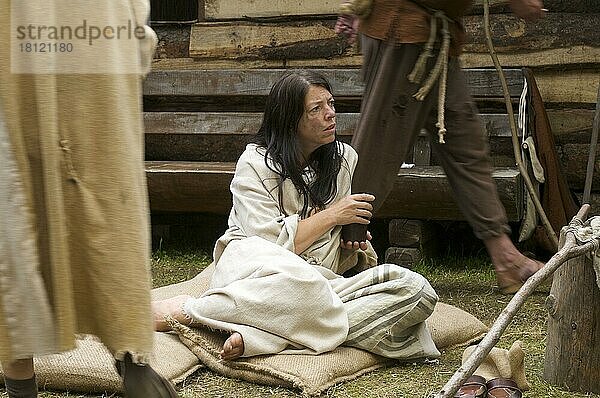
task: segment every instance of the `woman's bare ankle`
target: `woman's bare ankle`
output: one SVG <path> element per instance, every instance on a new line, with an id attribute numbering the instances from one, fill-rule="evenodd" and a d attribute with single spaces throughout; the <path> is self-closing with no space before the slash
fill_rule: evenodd
<path id="1" fill-rule="evenodd" d="M 194 297 L 187 295 L 180 295 L 168 299 L 155 301 L 152 302 L 152 309 L 154 320 L 155 331 L 170 331 L 172 329 L 166 320 L 167 315 L 171 317 L 175 320 L 186 325 L 191 324 L 191 320 L 184 312 L 182 307 L 185 302 Z"/>

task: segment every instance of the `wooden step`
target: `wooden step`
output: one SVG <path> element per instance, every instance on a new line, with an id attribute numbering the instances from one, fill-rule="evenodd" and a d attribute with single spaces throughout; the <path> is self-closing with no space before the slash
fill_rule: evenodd
<path id="1" fill-rule="evenodd" d="M 166 160 L 212 162 L 235 162 L 259 128 L 262 121 L 262 113 L 212 112 L 147 112 L 144 114 L 146 153 L 146 160 Z M 514 166 L 514 159 L 507 114 L 481 114 L 482 119 L 491 143 L 494 166 Z M 360 115 L 356 113 L 337 113 L 337 128 L 338 138 L 345 143 L 350 142 Z M 427 136 L 423 135 L 418 139 L 417 147 L 427 153 L 424 161 L 414 158 L 406 161 L 421 164 L 429 164 L 429 142 Z"/>
<path id="2" fill-rule="evenodd" d="M 203 162 L 170 162 L 146 161 L 146 171 L 151 210 L 165 212 L 201 212 L 225 215 L 229 212 L 232 202 L 229 185 L 233 177 L 235 167 L 235 163 Z"/>
<path id="3" fill-rule="evenodd" d="M 200 212 L 227 215 L 230 211 L 232 202 L 229 186 L 233 177 L 235 167 L 235 163 L 205 162 L 171 162 L 147 161 L 146 166 L 151 210 L 157 212 Z M 393 191 L 384 204 L 378 217 L 409 218 L 439 220 L 462 220 L 463 216 L 457 208 L 444 172 L 439 166 L 421 166 L 410 169 L 400 169 Z M 493 177 L 497 184 L 500 198 L 506 209 L 509 220 L 518 221 L 522 217 L 523 187 L 520 175 L 516 169 L 506 168 L 498 168 L 494 170 Z"/>

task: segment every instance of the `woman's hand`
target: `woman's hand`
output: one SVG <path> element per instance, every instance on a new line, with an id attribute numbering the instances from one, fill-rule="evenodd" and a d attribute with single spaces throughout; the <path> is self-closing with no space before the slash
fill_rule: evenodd
<path id="1" fill-rule="evenodd" d="M 372 215 L 371 211 L 373 208 L 369 202 L 373 201 L 376 198 L 370 194 L 363 193 L 359 194 L 353 194 L 346 197 L 333 204 L 323 211 L 328 212 L 331 218 L 333 218 L 335 225 L 343 225 L 355 223 L 362 224 L 369 224 Z"/>
<path id="2" fill-rule="evenodd" d="M 315 242 L 317 238 L 338 225 L 344 225 L 353 223 L 366 224 L 370 223 L 369 219 L 372 215 L 372 206 L 369 202 L 373 201 L 375 197 L 369 194 L 352 194 L 334 203 L 325 209 L 299 221 L 294 241 L 295 253 L 299 254 L 303 252 L 311 245 Z"/>
<path id="3" fill-rule="evenodd" d="M 367 250 L 368 246 L 366 241 L 360 242 L 344 242 L 343 239 L 340 239 L 340 246 L 344 249 L 351 250 L 355 250 L 359 249 L 363 250 Z M 372 236 L 371 234 L 368 230 L 366 234 L 367 240 L 368 241 L 372 241 Z"/>
<path id="4" fill-rule="evenodd" d="M 541 0 L 510 0 L 510 6 L 514 14 L 523 19 L 532 22 L 537 20 L 543 17 L 544 13 L 543 4 Z"/>

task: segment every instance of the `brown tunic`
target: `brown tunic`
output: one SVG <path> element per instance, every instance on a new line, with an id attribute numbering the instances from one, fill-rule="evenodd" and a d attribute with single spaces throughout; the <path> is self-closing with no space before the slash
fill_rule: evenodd
<path id="1" fill-rule="evenodd" d="M 19 223 L 8 222 L 10 229 L 0 237 L 0 362 L 64 351 L 75 347 L 75 333 L 96 334 L 116 358 L 122 358 L 126 352 L 132 353 L 135 362 L 146 362 L 152 349 L 153 334 L 150 300 L 148 199 L 144 169 L 141 75 L 132 73 L 38 73 L 12 74 L 10 46 L 0 46 L 0 143 L 4 150 L 0 152 L 0 167 L 11 167 L 10 184 L 21 189 L 10 196 L 14 199 L 11 204 L 24 214 Z M 150 6 L 146 0 L 127 0 L 116 5 L 102 2 L 92 5 L 70 5 L 73 15 L 113 15 L 143 24 Z M 132 65 L 151 59 L 151 53 L 142 52 L 142 39 L 137 52 L 122 51 L 126 40 L 112 40 L 115 46 L 107 65 L 128 62 Z M 10 0 L 0 0 L 0 37 L 11 37 L 12 17 Z M 39 3 L 19 2 L 17 10 L 27 16 Z M 45 7 L 61 10 L 65 2 L 48 0 Z M 52 61 L 69 55 L 63 53 L 39 54 Z M 81 59 L 87 64 L 99 63 L 102 52 L 93 57 Z M 87 44 L 74 41 L 74 56 Z M 59 26 L 65 16 L 57 14 L 55 26 Z M 16 236 L 28 242 L 27 247 L 18 244 Z M 37 313 L 45 314 L 44 319 L 31 316 Z M 27 282 L 36 277 L 36 284 Z"/>
<path id="2" fill-rule="evenodd" d="M 360 30 L 363 34 L 376 39 L 398 43 L 425 43 L 429 39 L 430 31 L 431 11 L 411 0 L 373 0 L 372 10 L 368 17 L 362 21 Z M 460 20 L 462 16 L 471 6 L 472 0 L 419 0 L 420 3 L 432 9 L 440 9 L 456 21 L 450 25 L 450 32 L 453 38 L 450 49 L 450 55 L 458 56 L 465 41 L 465 33 Z"/>

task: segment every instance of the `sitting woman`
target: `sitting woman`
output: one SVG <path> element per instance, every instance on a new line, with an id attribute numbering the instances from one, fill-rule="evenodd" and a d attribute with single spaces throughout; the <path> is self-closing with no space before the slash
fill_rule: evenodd
<path id="1" fill-rule="evenodd" d="M 180 296 L 154 303 L 156 330 L 168 330 L 164 315 L 171 315 L 181 323 L 203 325 L 231 333 L 220 355 L 225 360 L 261 354 L 286 353 L 320 353 L 332 350 L 341 344 L 360 348 L 389 358 L 408 359 L 440 356 L 423 321 L 432 313 L 438 297 L 426 279 L 414 272 L 392 264 L 377 265 L 377 258 L 368 240 L 363 242 L 342 242 L 340 226 L 352 223 L 369 224 L 372 194 L 351 194 L 351 180 L 358 156 L 350 146 L 336 140 L 336 124 L 334 102 L 329 83 L 319 73 L 308 71 L 287 73 L 273 86 L 267 99 L 263 121 L 254 143 L 248 145 L 238 161 L 231 187 L 233 206 L 229 216 L 229 228 L 217 242 L 214 252 L 215 268 L 209 290 L 199 298 Z M 362 271 L 350 277 L 340 276 L 350 269 Z"/>

